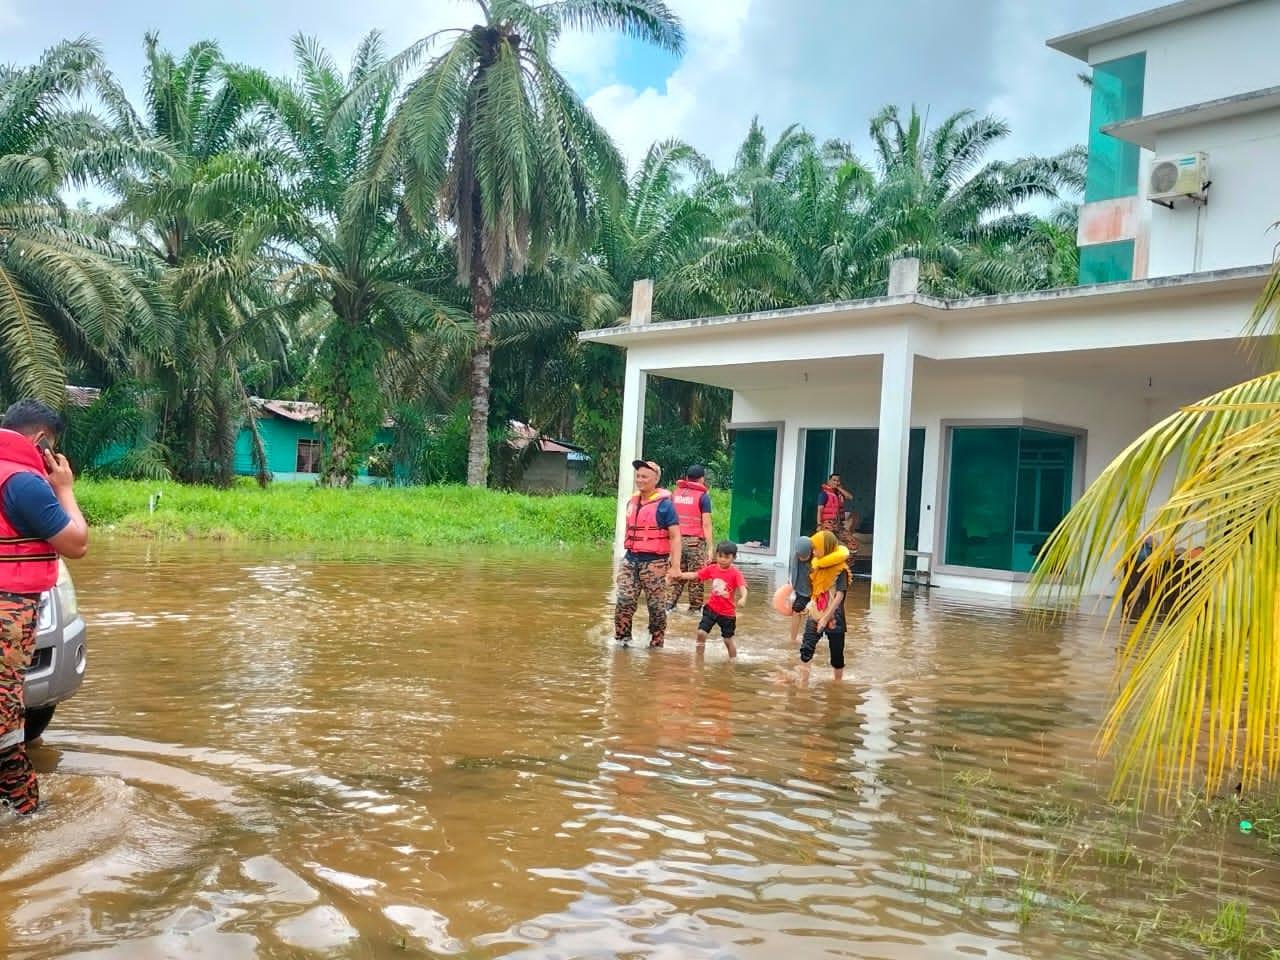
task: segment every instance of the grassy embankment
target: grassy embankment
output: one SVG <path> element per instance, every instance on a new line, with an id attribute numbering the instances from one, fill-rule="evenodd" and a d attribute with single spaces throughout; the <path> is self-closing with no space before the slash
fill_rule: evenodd
<path id="1" fill-rule="evenodd" d="M 309 484 L 280 483 L 263 490 L 244 482 L 227 490 L 162 483 L 81 480 L 76 483 L 77 497 L 94 530 L 148 538 L 363 543 L 400 543 L 444 546 L 473 544 L 560 547 L 600 546 L 612 542 L 615 511 L 613 498 L 578 496 L 532 497 L 504 492 L 452 487 L 322 489 Z M 717 535 L 722 536 L 727 525 L 727 496 L 717 495 Z M 148 498 L 156 491 L 163 493 L 154 514 L 148 514 Z"/>

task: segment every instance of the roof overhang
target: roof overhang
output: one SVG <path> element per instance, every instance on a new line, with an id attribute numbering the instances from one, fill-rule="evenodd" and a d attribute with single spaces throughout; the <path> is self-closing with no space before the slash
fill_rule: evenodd
<path id="1" fill-rule="evenodd" d="M 1090 63 L 1089 54 L 1091 48 L 1105 42 L 1125 37 L 1133 34 L 1237 4 L 1248 0 L 1181 0 L 1176 2 L 1051 39 L 1047 42 L 1047 46 L 1086 63 Z"/>
<path id="2" fill-rule="evenodd" d="M 1046 315 L 1102 309 L 1120 303 L 1156 302 L 1194 295 L 1223 295 L 1258 291 L 1273 265 L 1261 265 L 1130 281 L 1020 293 L 947 300 L 921 295 L 907 295 L 838 302 L 781 310 L 638 325 L 629 324 L 579 332 L 580 341 L 625 347 L 711 333 L 765 332 L 773 328 L 785 329 L 822 328 L 832 325 L 878 324 L 902 319 L 924 317 L 944 324 L 974 318 Z"/>
<path id="3" fill-rule="evenodd" d="M 1170 131 L 1266 111 L 1280 110 L 1280 85 L 1270 87 L 1178 108 L 1106 125 L 1101 128 L 1102 132 L 1121 140 L 1154 150 L 1157 136 Z"/>

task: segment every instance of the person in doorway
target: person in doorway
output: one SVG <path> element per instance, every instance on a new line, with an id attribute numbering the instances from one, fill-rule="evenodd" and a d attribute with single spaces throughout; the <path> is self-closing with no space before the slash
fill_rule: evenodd
<path id="1" fill-rule="evenodd" d="M 827 530 L 835 534 L 839 542 L 849 548 L 851 552 L 856 552 L 857 544 L 849 528 L 850 515 L 848 509 L 852 499 L 852 494 L 842 486 L 840 474 L 834 472 L 821 487 L 817 510 L 817 531 Z"/>
<path id="2" fill-rule="evenodd" d="M 22 400 L 10 406 L 0 421 L 0 801 L 23 816 L 35 812 L 39 799 L 37 779 L 26 751 L 24 721 L 24 673 L 33 655 L 38 608 L 42 594 L 56 585 L 59 557 L 80 558 L 88 551 L 88 528 L 74 496 L 72 471 L 65 456 L 54 451 L 65 424 L 60 414 L 36 400 Z"/>
<path id="3" fill-rule="evenodd" d="M 634 617 L 641 593 L 645 594 L 649 616 L 650 648 L 663 647 L 666 627 L 668 572 L 678 568 L 682 550 L 679 520 L 669 492 L 658 487 L 661 471 L 659 466 L 651 461 L 635 460 L 633 464 L 636 491 L 627 502 L 623 545 L 625 553 L 618 572 L 615 614 L 615 640 L 625 644 L 630 642 Z"/>
<path id="4" fill-rule="evenodd" d="M 790 622 L 790 643 L 793 648 L 797 645 L 800 628 L 805 620 L 805 612 L 811 601 L 811 587 L 810 566 L 813 550 L 813 540 L 808 537 L 802 537 L 797 540 L 793 553 L 793 561 L 791 575 L 791 582 L 794 592 Z"/>
<path id="5" fill-rule="evenodd" d="M 679 573 L 696 573 L 708 564 L 707 548 L 712 541 L 712 507 L 709 493 L 704 481 L 706 468 L 696 464 L 689 467 L 684 478 L 678 481 L 672 499 L 679 520 L 682 548 Z M 680 577 L 675 579 L 669 610 L 674 611 L 678 604 L 687 580 L 690 612 L 699 612 L 703 606 L 704 592 L 702 580 Z"/>
<path id="6" fill-rule="evenodd" d="M 844 653 L 846 626 L 844 604 L 851 581 L 851 572 L 846 561 L 822 566 L 818 561 L 838 550 L 841 546 L 832 532 L 825 530 L 812 536 L 813 554 L 810 565 L 810 583 L 812 599 L 808 607 L 800 653 L 800 665 L 797 678 L 802 684 L 807 683 L 809 676 L 809 664 L 813 658 L 819 638 L 825 637 L 828 643 L 830 660 L 835 680 L 841 681 L 845 664 Z"/>
<path id="7" fill-rule="evenodd" d="M 738 550 L 736 543 L 725 540 L 716 545 L 714 562 L 704 565 L 699 571 L 681 572 L 673 570 L 669 575 L 673 581 L 710 582 L 710 588 L 697 633 L 696 642 L 699 652 L 703 650 L 711 630 L 718 626 L 730 660 L 736 658 L 737 650 L 733 640 L 736 630 L 736 609 L 745 602 L 748 593 L 744 576 L 734 565 Z"/>

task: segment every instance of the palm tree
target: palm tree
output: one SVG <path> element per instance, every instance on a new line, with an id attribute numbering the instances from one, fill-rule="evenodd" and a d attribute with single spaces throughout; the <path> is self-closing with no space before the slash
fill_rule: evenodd
<path id="1" fill-rule="evenodd" d="M 522 274 L 529 264 L 540 265 L 555 246 L 571 250 L 590 235 L 593 203 L 602 195 L 621 190 L 624 164 L 607 135 L 551 61 L 552 47 L 564 28 L 617 29 L 675 52 L 682 50 L 684 33 L 663 0 L 477 0 L 484 21 L 470 28 L 446 31 L 418 42 L 391 66 L 394 73 L 417 61 L 437 43 L 446 43 L 407 88 L 388 130 L 387 155 L 404 157 L 409 206 L 419 224 L 430 222 L 438 199 L 456 232 L 457 279 L 469 290 L 475 340 L 470 360 L 471 407 L 468 484 L 486 483 L 492 325 L 496 288 L 505 278 Z"/>
<path id="2" fill-rule="evenodd" d="M 1111 604 L 1111 617 L 1129 618 L 1119 665 L 1120 686 L 1102 726 L 1101 747 L 1118 753 L 1115 792 L 1132 787 L 1142 796 L 1155 788 L 1171 799 L 1196 786 L 1202 768 L 1204 789 L 1210 794 L 1237 777 L 1249 789 L 1280 772 L 1280 609 L 1275 601 L 1280 595 L 1280 371 L 1223 390 L 1167 417 L 1136 440 L 1093 482 L 1047 542 L 1032 585 L 1046 601 L 1077 600 L 1100 573 L 1110 573 L 1123 586 Z M 1280 266 L 1278 262 L 1245 334 L 1275 336 L 1280 330 Z M 1154 496 L 1160 477 L 1172 477 L 1172 491 L 1165 497 Z M 1138 593 L 1148 598 L 1141 606 L 1131 601 Z"/>
<path id="3" fill-rule="evenodd" d="M 0 67 L 0 359 L 0 392 L 28 394 L 60 407 L 64 403 L 65 362 L 69 359 L 100 373 L 126 367 L 130 346 L 141 341 L 155 347 L 165 336 L 169 314 L 141 258 L 110 240 L 92 218 L 66 208 L 56 193 L 62 187 L 104 180 L 125 165 L 157 157 L 148 144 L 120 137 L 104 119 L 72 105 L 78 95 L 92 92 L 108 109 L 117 110 L 125 100 L 104 67 L 98 46 L 82 38 L 49 48 L 31 67 Z"/>
<path id="4" fill-rule="evenodd" d="M 287 209 L 278 184 L 285 174 L 284 158 L 266 142 L 249 106 L 226 75 L 226 66 L 216 43 L 204 40 L 191 46 L 180 60 L 160 48 L 155 33 L 145 37 L 145 100 L 142 118 L 130 118 L 127 124 L 163 145 L 171 161 L 165 167 L 117 177 L 114 186 L 123 199 L 111 214 L 166 274 L 168 290 L 180 317 L 171 356 L 143 358 L 155 366 L 154 376 L 164 384 L 165 409 L 161 425 L 181 480 L 231 483 L 235 435 L 241 421 L 250 426 L 260 482 L 266 483 L 265 454 L 241 374 L 246 367 L 283 356 L 287 337 L 272 302 L 269 240 L 277 217 Z"/>
<path id="5" fill-rule="evenodd" d="M 322 425 L 327 441 L 321 482 L 335 486 L 349 486 L 386 411 L 386 401 L 381 388 L 384 364 L 423 349 L 417 338 L 432 337 L 458 345 L 467 342 L 471 332 L 465 312 L 449 300 L 449 265 L 440 254 L 446 249 L 432 230 L 415 231 L 408 220 L 395 152 L 385 149 L 397 84 L 376 32 L 362 39 L 346 77 L 314 40 L 299 35 L 294 41 L 297 80 L 273 79 L 256 70 L 236 70 L 235 81 L 242 97 L 267 111 L 269 137 L 287 151 L 293 171 L 286 186 L 293 212 L 279 221 L 282 237 L 296 254 L 282 281 L 289 310 L 299 314 L 326 305 L 330 315 L 313 362 L 312 378 L 323 413 Z"/>

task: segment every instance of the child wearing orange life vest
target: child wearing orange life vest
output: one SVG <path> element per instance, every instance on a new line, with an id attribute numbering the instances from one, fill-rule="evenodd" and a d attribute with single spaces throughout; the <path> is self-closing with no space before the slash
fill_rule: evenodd
<path id="1" fill-rule="evenodd" d="M 744 577 L 734 564 L 737 554 L 737 545 L 731 541 L 722 541 L 716 546 L 714 562 L 706 565 L 699 571 L 680 573 L 673 571 L 668 576 L 673 580 L 710 582 L 710 590 L 704 606 L 696 640 L 698 648 L 702 649 L 712 629 L 718 625 L 730 660 L 736 658 L 737 651 L 733 639 L 736 632 L 736 608 L 745 602 L 748 593 Z"/>

